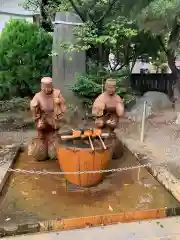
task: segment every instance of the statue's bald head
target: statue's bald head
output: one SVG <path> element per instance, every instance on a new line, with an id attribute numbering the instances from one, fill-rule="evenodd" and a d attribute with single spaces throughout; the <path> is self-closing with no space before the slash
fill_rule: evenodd
<path id="1" fill-rule="evenodd" d="M 50 77 L 43 77 L 41 80 L 41 89 L 44 93 L 48 95 L 52 93 L 53 89 L 52 78 Z"/>
<path id="2" fill-rule="evenodd" d="M 116 80 L 111 78 L 108 78 L 105 83 L 105 85 L 112 86 L 116 86 Z"/>
<path id="3" fill-rule="evenodd" d="M 114 95 L 116 91 L 116 80 L 111 78 L 108 78 L 105 83 L 105 88 L 106 92 L 110 95 Z"/>
<path id="4" fill-rule="evenodd" d="M 44 77 L 41 79 L 41 83 L 46 84 L 52 84 L 52 78 L 50 77 Z"/>

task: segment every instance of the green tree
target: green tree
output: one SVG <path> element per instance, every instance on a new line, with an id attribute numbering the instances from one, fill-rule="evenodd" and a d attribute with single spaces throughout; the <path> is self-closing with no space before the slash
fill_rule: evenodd
<path id="1" fill-rule="evenodd" d="M 31 0 L 26 0 L 26 7 L 36 10 L 38 6 L 41 9 L 43 3 L 46 14 L 51 21 L 54 17 L 56 12 L 61 11 L 68 11 L 75 12 L 81 19 L 84 23 L 84 26 L 76 28 L 74 32 L 78 40 L 76 45 L 72 45 L 68 43 L 62 44 L 62 46 L 70 51 L 82 49 L 87 50 L 87 54 L 91 59 L 101 64 L 107 64 L 108 60 L 108 55 L 111 50 L 117 56 L 117 64 L 121 63 L 121 67 L 129 65 L 129 61 L 135 62 L 136 58 L 144 54 L 155 55 L 159 49 L 159 43 L 156 38 L 146 33 L 144 33 L 138 29 L 134 19 L 130 21 L 131 9 L 136 9 L 136 5 L 134 1 L 130 0 L 96 0 L 98 1 L 90 0 L 60 0 L 56 1 L 50 0 L 43 1 Z M 139 0 L 139 6 L 143 7 L 147 5 L 148 0 Z"/>
<path id="2" fill-rule="evenodd" d="M 54 6 L 58 6 L 56 5 L 60 3 L 60 0 L 56 0 L 55 2 L 52 2 L 48 0 L 40 0 L 42 1 L 36 0 L 25 0 L 23 4 L 22 4 L 25 9 L 28 10 L 35 12 L 39 12 L 40 10 L 40 25 L 44 30 L 48 32 L 52 32 L 53 30 L 53 26 L 52 22 L 55 15 Z"/>
<path id="3" fill-rule="evenodd" d="M 84 24 L 81 26 L 74 28 L 74 33 L 77 39 L 76 44 L 67 43 L 61 43 L 61 46 L 68 51 L 75 51 L 86 50 L 88 58 L 99 66 L 92 72 L 92 68 L 89 68 L 89 74 L 85 76 L 78 76 L 77 81 L 73 89 L 74 92 L 84 99 L 84 102 L 89 104 L 101 91 L 102 87 L 102 81 L 111 74 L 104 71 L 104 67 L 108 65 L 108 55 L 111 51 L 116 55 L 117 65 L 119 65 L 126 68 L 126 77 L 119 75 L 119 71 L 115 76 L 118 81 L 118 92 L 128 103 L 131 98 L 128 88 L 130 86 L 127 84 L 123 87 L 124 82 L 128 82 L 127 74 L 132 68 L 130 69 L 131 62 L 134 64 L 137 58 L 146 54 L 154 58 L 156 58 L 160 43 L 158 38 L 147 32 L 140 31 L 136 23 L 136 19 L 132 19 L 132 15 L 136 10 L 136 6 L 135 1 L 129 0 L 96 0 L 98 1 L 90 0 L 61 0 L 60 2 L 49 0 L 47 11 L 52 19 L 56 12 L 61 11 L 68 11 L 75 12 L 81 19 Z M 138 7 L 145 7 L 148 3 L 144 0 L 146 4 L 142 1 Z"/>
<path id="4" fill-rule="evenodd" d="M 42 76 L 48 75 L 52 75 L 52 66 L 50 53 L 52 48 L 52 37 L 46 32 L 42 29 L 35 25 L 22 20 L 11 20 L 5 27 L 2 32 L 0 36 L 0 87 L 1 89 L 0 98 L 7 98 L 7 95 L 12 96 L 25 96 L 33 93 L 37 91 L 39 85 L 39 81 Z"/>
<path id="5" fill-rule="evenodd" d="M 78 14 L 84 23 L 84 26 L 81 26 L 74 29 L 74 33 L 78 42 L 74 46 L 69 43 L 62 44 L 60 45 L 69 51 L 78 51 L 83 49 L 87 51 L 88 55 L 92 60 L 96 61 L 101 65 L 107 64 L 108 60 L 108 54 L 112 51 L 116 55 L 117 65 L 121 64 L 121 67 L 125 66 L 129 66 L 130 62 L 135 62 L 138 57 L 144 54 L 152 55 L 154 57 L 159 49 L 159 41 L 153 36 L 138 29 L 134 21 L 130 20 L 126 13 L 128 12 L 128 3 L 130 8 L 130 1 L 125 2 L 117 0 L 113 0 L 109 1 L 105 0 L 100 0 L 96 1 L 91 0 L 87 1 L 81 0 L 70 0 L 63 2 L 58 6 L 57 11 L 64 10 L 69 10 L 73 11 Z"/>
<path id="6" fill-rule="evenodd" d="M 167 58 L 168 64 L 176 80 L 177 85 L 180 92 L 180 71 L 176 67 L 175 62 L 178 52 L 180 45 L 180 0 L 150 0 L 149 3 L 144 6 L 141 0 L 138 0 L 137 4 L 139 8 L 139 12 L 137 15 L 134 7 L 134 11 L 137 18 L 137 22 L 140 28 L 147 32 L 149 32 L 153 35 L 157 36 L 161 46 L 161 50 L 166 54 Z"/>

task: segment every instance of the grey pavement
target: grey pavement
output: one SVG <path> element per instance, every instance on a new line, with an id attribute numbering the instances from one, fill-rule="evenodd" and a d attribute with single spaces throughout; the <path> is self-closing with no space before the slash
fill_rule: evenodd
<path id="1" fill-rule="evenodd" d="M 66 240 L 73 240 L 77 239 L 90 240 L 100 239 L 107 240 L 137 240 L 135 239 L 142 240 L 156 240 L 160 239 L 165 240 L 174 240 L 180 239 L 180 217 L 173 217 L 159 220 L 145 221 L 128 223 L 124 223 L 102 227 L 86 228 L 86 229 L 66 231 L 54 233 L 47 233 L 30 235 L 13 237 L 8 237 L 2 239 L 6 240 L 59 240 L 57 239 Z"/>

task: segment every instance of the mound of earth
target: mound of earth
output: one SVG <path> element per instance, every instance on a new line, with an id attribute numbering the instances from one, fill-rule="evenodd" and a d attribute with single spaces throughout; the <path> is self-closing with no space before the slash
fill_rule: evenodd
<path id="1" fill-rule="evenodd" d="M 160 92 L 150 91 L 151 92 L 146 92 L 143 96 L 138 99 L 135 104 L 127 115 L 129 119 L 130 119 L 137 122 L 141 122 L 142 118 L 143 111 L 144 107 L 144 102 L 146 102 L 146 109 L 145 118 L 147 118 L 153 115 L 153 113 L 163 109 L 171 108 L 172 107 L 172 103 L 169 98 L 165 93 Z"/>

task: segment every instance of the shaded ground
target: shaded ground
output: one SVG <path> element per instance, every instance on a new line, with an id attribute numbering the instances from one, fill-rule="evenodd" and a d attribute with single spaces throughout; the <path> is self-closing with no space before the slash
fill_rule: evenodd
<path id="1" fill-rule="evenodd" d="M 179 206 L 179 204 L 146 170 L 142 168 L 138 176 L 138 169 L 119 172 L 107 176 L 103 182 L 89 191 L 83 192 L 66 192 L 66 183 L 63 177 L 59 176 L 43 176 L 12 174 L 6 195 L 1 198 L 0 213 L 0 224 L 9 223 L 25 223 L 31 220 L 50 220 L 60 218 L 68 218 L 104 214 L 122 212 L 140 209 L 148 209 Z M 45 169 L 49 171 L 60 171 L 57 162 L 49 161 L 39 163 L 35 162 L 25 154 L 23 153 L 20 157 L 15 167 L 17 168 L 33 170 L 31 169 L 41 170 Z M 138 164 L 135 158 L 129 151 L 125 151 L 124 156 L 120 159 L 111 161 L 110 168 L 114 168 L 128 166 L 133 166 Z"/>

